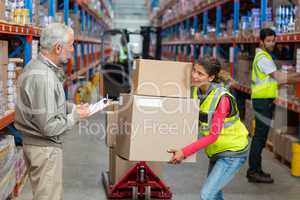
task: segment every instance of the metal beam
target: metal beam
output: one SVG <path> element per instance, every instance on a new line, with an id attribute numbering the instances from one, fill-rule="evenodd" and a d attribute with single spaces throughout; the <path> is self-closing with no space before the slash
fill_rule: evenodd
<path id="1" fill-rule="evenodd" d="M 239 23 L 240 7 L 240 1 L 238 0 L 234 0 L 234 12 L 233 27 L 233 35 L 236 36 L 237 36 L 237 35 L 239 28 Z"/>
<path id="2" fill-rule="evenodd" d="M 69 19 L 69 0 L 64 0 L 64 22 L 67 26 L 68 25 Z"/>

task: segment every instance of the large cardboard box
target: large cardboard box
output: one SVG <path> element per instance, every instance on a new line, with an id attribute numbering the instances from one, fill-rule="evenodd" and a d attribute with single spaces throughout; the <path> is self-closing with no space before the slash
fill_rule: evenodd
<path id="1" fill-rule="evenodd" d="M 0 41 L 0 53 L 1 51 L 0 56 L 0 64 L 6 64 L 7 66 L 8 62 L 8 41 Z"/>
<path id="2" fill-rule="evenodd" d="M 114 184 L 120 181 L 129 171 L 129 170 L 137 164 L 137 162 L 129 161 L 117 155 L 114 148 L 109 148 L 109 175 L 110 183 L 113 184 Z M 148 162 L 146 163 L 155 174 L 161 179 L 163 179 L 163 167 L 164 167 L 163 163 L 153 162 Z"/>
<path id="3" fill-rule="evenodd" d="M 139 95 L 153 96 L 170 97 L 191 97 L 191 78 L 192 64 L 190 63 L 179 62 L 169 61 L 147 60 L 140 59 L 135 61 L 134 65 L 133 80 L 133 90 L 134 94 Z"/>
<path id="4" fill-rule="evenodd" d="M 109 108 L 109 111 L 106 111 L 106 145 L 109 147 L 115 147 L 116 145 L 116 135 L 119 134 L 118 114 L 118 104 L 115 103 L 110 106 L 111 107 L 105 108 L 108 110 Z"/>
<path id="5" fill-rule="evenodd" d="M 198 100 L 180 98 L 154 97 L 122 94 L 119 110 L 119 118 L 120 134 L 117 135 L 117 154 L 131 161 L 156 161 L 167 162 L 171 159 L 171 155 L 166 151 L 169 149 L 180 149 L 196 141 L 198 137 L 199 102 Z M 196 155 L 194 155 L 184 161 L 185 162 L 196 162 Z"/>

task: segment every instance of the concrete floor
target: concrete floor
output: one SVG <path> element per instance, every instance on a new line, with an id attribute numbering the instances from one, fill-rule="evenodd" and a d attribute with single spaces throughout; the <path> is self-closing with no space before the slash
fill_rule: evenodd
<path id="1" fill-rule="evenodd" d="M 106 199 L 105 193 L 102 185 L 99 181 L 101 176 L 101 172 L 108 169 L 108 150 L 103 139 L 103 131 L 100 130 L 99 124 L 103 124 L 104 116 L 99 114 L 94 116 L 90 121 L 90 132 L 96 132 L 93 134 L 89 134 L 83 128 L 75 127 L 73 131 L 65 138 L 64 157 L 64 200 L 102 200 Z M 245 177 L 247 166 L 245 165 L 241 171 L 229 185 L 224 189 L 225 199 L 236 200 L 280 200 L 284 199 L 289 200 L 300 200 L 300 179 L 294 178 L 290 176 L 289 169 L 275 160 L 270 152 L 264 152 L 264 166 L 266 171 L 271 172 L 275 180 L 275 184 L 271 185 L 253 184 L 248 183 Z M 165 180 L 173 191 L 175 200 L 198 200 L 201 186 L 206 177 L 208 161 L 206 157 L 201 152 L 198 163 L 192 164 L 184 164 L 177 167 L 166 165 L 165 170 Z M 27 183 L 21 195 L 17 200 L 30 200 L 32 196 L 29 182 Z"/>

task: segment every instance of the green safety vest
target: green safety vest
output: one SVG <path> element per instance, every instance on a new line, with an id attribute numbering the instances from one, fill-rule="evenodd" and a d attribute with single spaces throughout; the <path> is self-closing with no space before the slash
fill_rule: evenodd
<path id="1" fill-rule="evenodd" d="M 212 89 L 200 104 L 200 111 L 199 124 L 200 122 L 199 133 L 203 136 L 209 135 L 212 125 L 212 121 L 213 115 L 220 100 L 222 96 L 226 95 L 230 97 L 231 103 L 231 113 L 229 117 L 225 118 L 224 125 L 216 142 L 208 146 L 205 150 L 206 154 L 211 157 L 219 153 L 222 153 L 227 151 L 236 152 L 240 151 L 246 148 L 248 144 L 248 131 L 245 126 L 240 120 L 237 105 L 234 97 L 230 94 L 228 90 L 221 86 L 217 86 Z M 193 90 L 193 98 L 195 99 L 199 98 L 198 93 L 198 88 L 194 87 Z M 205 120 L 201 119 L 202 115 L 207 116 Z"/>
<path id="2" fill-rule="evenodd" d="M 252 76 L 251 93 L 251 97 L 252 99 L 273 98 L 277 98 L 278 96 L 278 85 L 277 81 L 271 78 L 271 76 L 261 72 L 258 66 L 258 62 L 263 58 L 266 57 L 271 60 L 273 60 L 269 53 L 266 52 L 262 50 L 256 53 L 252 66 Z"/>
<path id="3" fill-rule="evenodd" d="M 127 58 L 126 51 L 125 47 L 120 47 L 119 62 L 124 64 L 126 62 Z"/>

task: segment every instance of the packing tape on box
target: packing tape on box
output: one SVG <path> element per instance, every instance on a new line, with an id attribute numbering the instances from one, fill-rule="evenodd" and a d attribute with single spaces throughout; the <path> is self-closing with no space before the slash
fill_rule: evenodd
<path id="1" fill-rule="evenodd" d="M 122 106 L 124 104 L 124 100 L 122 96 L 120 96 L 119 99 L 119 106 Z"/>

